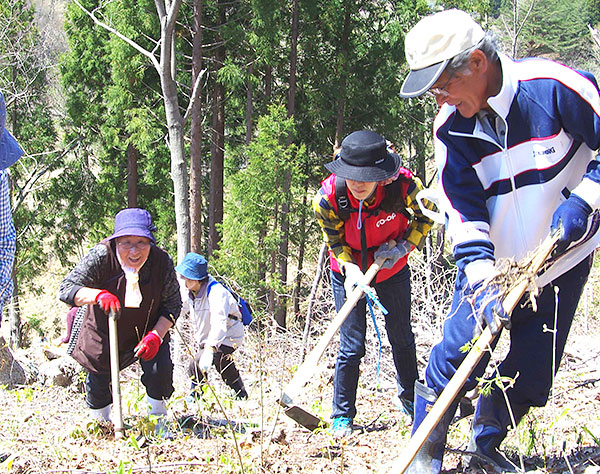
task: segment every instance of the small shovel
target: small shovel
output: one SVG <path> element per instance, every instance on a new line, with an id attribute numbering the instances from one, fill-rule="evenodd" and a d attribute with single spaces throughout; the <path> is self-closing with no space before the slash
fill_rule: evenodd
<path id="1" fill-rule="evenodd" d="M 124 432 L 124 428 L 122 414 L 119 375 L 120 368 L 119 361 L 118 333 L 117 330 L 117 320 L 121 313 L 111 310 L 108 317 L 109 327 L 110 361 L 111 369 L 112 394 L 113 400 L 113 421 L 116 441 L 122 439 Z"/>
<path id="2" fill-rule="evenodd" d="M 302 408 L 294 404 L 294 400 L 307 382 L 315 373 L 320 359 L 335 334 L 363 295 L 362 286 L 367 286 L 375 276 L 386 259 L 378 258 L 369 268 L 365 274 L 361 284 L 354 288 L 347 297 L 346 301 L 334 318 L 327 329 L 322 335 L 313 349 L 307 356 L 283 391 L 279 403 L 285 410 L 285 414 L 311 431 L 326 425 L 321 419 Z M 390 248 L 397 244 L 393 241 L 389 241 Z"/>
<path id="3" fill-rule="evenodd" d="M 404 473 L 441 418 L 445 413 L 484 354 L 496 336 L 490 330 L 487 326 L 456 371 L 426 416 L 413 435 L 400 458 L 389 472 Z M 554 248 L 559 238 L 558 233 L 547 237 L 526 266 L 528 274 L 537 274 Z M 521 277 L 513 286 L 502 302 L 505 313 L 510 315 L 529 286 L 529 281 L 528 277 Z"/>

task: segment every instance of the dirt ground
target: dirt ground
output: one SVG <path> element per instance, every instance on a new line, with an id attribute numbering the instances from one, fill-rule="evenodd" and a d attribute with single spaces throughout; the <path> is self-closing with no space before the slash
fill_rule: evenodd
<path id="1" fill-rule="evenodd" d="M 303 327 L 294 327 L 284 334 L 265 321 L 262 330 L 250 329 L 245 344 L 234 354 L 250 396 L 248 401 L 235 401 L 215 372 L 211 376 L 211 387 L 198 404 L 186 402 L 188 383 L 182 368 L 186 355 L 176 354 L 175 393 L 169 403 L 169 417 L 174 440 L 160 439 L 153 435 L 153 420 L 148 420 L 137 364 L 121 373 L 123 412 L 127 429 L 125 439 L 115 442 L 111 426 L 89 422 L 82 391 L 82 373 L 68 387 L 48 386 L 38 381 L 12 389 L 0 388 L 0 472 L 15 473 L 239 473 L 392 473 L 394 459 L 401 454 L 410 437 L 410 419 L 398 410 L 393 402 L 395 383 L 390 354 L 381 318 L 378 314 L 378 324 L 383 340 L 379 378 L 377 374 L 378 343 L 373 324 L 369 324 L 367 354 L 362 362 L 355 433 L 341 442 L 334 440 L 325 429 L 310 433 L 286 416 L 277 402 L 283 387 L 301 361 Z M 518 465 L 522 460 L 526 472 L 551 473 L 600 473 L 600 337 L 595 314 L 597 277 L 593 276 L 583 299 L 547 407 L 534 409 L 501 446 Z M 332 382 L 337 341 L 328 348 L 314 376 L 298 398 L 298 403 L 327 421 L 331 410 Z M 444 464 L 445 474 L 463 472 L 460 459 L 468 443 L 471 415 L 452 424 Z M 429 323 L 417 315 L 414 324 L 421 374 L 431 347 L 439 336 L 439 323 Z M 33 339 L 29 348 L 16 356 L 27 360 L 30 370 L 46 361 L 43 350 L 50 340 Z M 311 347 L 328 322 L 327 311 L 321 308 L 311 328 L 309 342 Z M 496 352 L 500 358 L 507 342 L 504 335 Z M 319 295 L 319 301 L 330 302 L 329 295 Z M 54 336 L 58 335 L 62 322 L 58 322 Z"/>

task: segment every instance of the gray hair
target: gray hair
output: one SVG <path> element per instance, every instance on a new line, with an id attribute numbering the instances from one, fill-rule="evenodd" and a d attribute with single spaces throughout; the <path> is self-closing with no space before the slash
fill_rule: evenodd
<path id="1" fill-rule="evenodd" d="M 445 69 L 449 75 L 453 75 L 459 72 L 464 72 L 468 69 L 468 65 L 471 54 L 476 50 L 481 50 L 486 56 L 490 62 L 496 62 L 498 59 L 498 48 L 495 36 L 490 32 L 486 32 L 482 40 L 476 45 L 458 54 L 451 59 Z"/>

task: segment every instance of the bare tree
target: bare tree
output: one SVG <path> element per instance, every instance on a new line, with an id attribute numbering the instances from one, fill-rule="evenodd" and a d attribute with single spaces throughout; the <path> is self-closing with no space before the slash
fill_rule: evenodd
<path id="1" fill-rule="evenodd" d="M 150 52 L 131 39 L 100 19 L 97 15 L 102 12 L 100 8 L 90 11 L 83 7 L 78 0 L 73 0 L 76 5 L 98 25 L 121 39 L 147 58 L 156 70 L 160 78 L 168 133 L 166 139 L 171 155 L 171 173 L 174 186 L 175 211 L 177 230 L 177 257 L 180 262 L 190 249 L 190 225 L 188 191 L 188 173 L 184 150 L 184 126 L 198 97 L 202 74 L 198 74 L 194 83 L 190 100 L 184 116 L 181 112 L 177 91 L 175 43 L 175 26 L 182 0 L 154 0 L 161 27 L 160 39 L 155 41 L 156 47 Z"/>
<path id="2" fill-rule="evenodd" d="M 588 27 L 593 40 L 596 46 L 596 49 L 600 48 L 600 33 L 590 25 L 588 23 Z"/>
<path id="3" fill-rule="evenodd" d="M 535 0 L 531 0 L 523 18 L 520 18 L 521 10 L 521 2 L 518 0 L 512 0 L 512 18 L 507 19 L 504 15 L 501 16 L 504 27 L 511 41 L 511 57 L 516 58 L 518 57 L 518 49 L 520 34 L 529 17 L 530 16 L 535 4 Z"/>

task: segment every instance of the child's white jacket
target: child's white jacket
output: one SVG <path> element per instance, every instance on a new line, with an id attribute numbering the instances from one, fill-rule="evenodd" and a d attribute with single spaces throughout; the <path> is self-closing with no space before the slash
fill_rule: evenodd
<path id="1" fill-rule="evenodd" d="M 182 306 L 181 315 L 190 314 L 195 340 L 198 345 L 211 346 L 217 348 L 221 345 L 237 348 L 242 344 L 244 336 L 244 328 L 236 299 L 222 284 L 213 284 L 210 292 L 207 296 L 207 289 L 214 278 L 210 275 L 208 283 L 203 285 L 198 294 L 194 296 L 185 286 L 184 280 L 180 280 L 180 285 L 182 296 Z"/>

